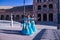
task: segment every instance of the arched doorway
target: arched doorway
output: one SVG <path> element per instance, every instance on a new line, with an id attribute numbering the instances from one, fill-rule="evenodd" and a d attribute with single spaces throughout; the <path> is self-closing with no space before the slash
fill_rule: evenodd
<path id="1" fill-rule="evenodd" d="M 38 17 L 38 21 L 41 21 L 41 14 L 38 14 L 37 17 Z"/>
<path id="2" fill-rule="evenodd" d="M 4 15 L 1 15 L 1 20 L 4 20 Z"/>
<path id="3" fill-rule="evenodd" d="M 43 14 L 43 21 L 47 21 L 47 14 Z"/>
<path id="4" fill-rule="evenodd" d="M 19 15 L 16 15 L 16 20 L 19 20 Z"/>
<path id="5" fill-rule="evenodd" d="M 9 15 L 6 15 L 6 20 L 9 20 L 10 19 Z"/>
<path id="6" fill-rule="evenodd" d="M 50 13 L 49 16 L 49 21 L 53 21 L 53 13 Z"/>
<path id="7" fill-rule="evenodd" d="M 24 18 L 24 15 L 22 15 L 21 18 Z"/>

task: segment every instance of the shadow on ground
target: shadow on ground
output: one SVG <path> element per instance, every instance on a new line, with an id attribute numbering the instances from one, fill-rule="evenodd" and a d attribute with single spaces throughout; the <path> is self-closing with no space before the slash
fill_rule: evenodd
<path id="1" fill-rule="evenodd" d="M 39 25 L 43 25 L 52 26 L 56 26 L 58 25 L 54 22 L 38 22 L 35 24 Z"/>
<path id="2" fill-rule="evenodd" d="M 35 40 L 41 40 L 41 39 L 43 35 L 46 30 L 47 29 L 43 29 L 32 39 Z"/>
<path id="3" fill-rule="evenodd" d="M 0 33 L 10 34 L 21 35 L 25 35 L 21 33 L 23 32 L 20 30 L 21 31 L 17 30 L 12 30 L 0 29 Z"/>

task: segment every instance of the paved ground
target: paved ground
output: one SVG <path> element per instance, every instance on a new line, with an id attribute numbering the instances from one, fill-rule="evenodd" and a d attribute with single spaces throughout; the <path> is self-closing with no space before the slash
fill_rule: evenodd
<path id="1" fill-rule="evenodd" d="M 9 30 L 8 31 L 6 30 L 2 30 L 4 31 L 0 30 L 0 40 L 60 40 L 60 30 L 56 31 L 58 30 L 53 30 L 49 29 L 51 30 L 44 29 L 34 34 L 29 36 L 25 35 L 20 35 L 22 34 L 18 32 L 13 30 Z"/>
<path id="2" fill-rule="evenodd" d="M 60 31 L 59 29 L 58 31 L 56 26 L 43 25 L 36 25 L 37 29 L 37 32 L 31 35 L 22 35 L 21 32 L 22 28 L 22 24 L 20 23 L 15 22 L 13 27 L 12 28 L 9 21 L 9 23 L 7 22 L 2 23 L 4 22 L 0 22 L 0 40 L 60 40 Z"/>
<path id="3" fill-rule="evenodd" d="M 52 29 L 48 30 L 50 29 L 46 30 L 48 29 L 44 29 L 40 31 L 35 37 L 35 38 L 32 39 L 34 40 L 38 40 L 36 39 L 41 40 L 60 40 L 60 30 L 50 30 Z"/>

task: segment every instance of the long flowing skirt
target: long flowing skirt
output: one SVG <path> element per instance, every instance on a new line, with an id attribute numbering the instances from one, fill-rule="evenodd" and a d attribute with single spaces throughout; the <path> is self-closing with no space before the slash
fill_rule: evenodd
<path id="1" fill-rule="evenodd" d="M 23 25 L 22 33 L 28 35 L 29 35 L 33 34 L 33 31 L 31 27 L 31 23 L 27 22 L 26 21 Z"/>
<path id="2" fill-rule="evenodd" d="M 31 23 L 29 21 L 28 23 L 28 27 L 30 34 L 33 34 L 33 31 L 31 27 Z"/>
<path id="3" fill-rule="evenodd" d="M 34 21 L 31 22 L 31 27 L 33 30 L 33 32 L 36 32 L 37 30 L 36 26 Z"/>

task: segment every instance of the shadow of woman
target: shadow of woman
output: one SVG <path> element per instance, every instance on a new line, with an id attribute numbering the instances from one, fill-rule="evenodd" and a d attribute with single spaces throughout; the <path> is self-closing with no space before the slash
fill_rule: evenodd
<path id="1" fill-rule="evenodd" d="M 20 30 L 12 30 L 0 29 L 0 33 L 11 34 L 20 35 L 25 35 L 21 33 L 23 32 Z"/>

